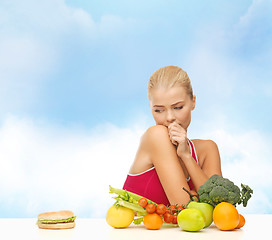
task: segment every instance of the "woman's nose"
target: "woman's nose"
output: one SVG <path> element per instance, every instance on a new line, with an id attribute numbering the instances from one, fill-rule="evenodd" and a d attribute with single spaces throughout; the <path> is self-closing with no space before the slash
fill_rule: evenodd
<path id="1" fill-rule="evenodd" d="M 172 111 L 168 111 L 167 114 L 167 120 L 166 118 L 167 122 L 171 123 L 175 121 L 175 117 Z"/>

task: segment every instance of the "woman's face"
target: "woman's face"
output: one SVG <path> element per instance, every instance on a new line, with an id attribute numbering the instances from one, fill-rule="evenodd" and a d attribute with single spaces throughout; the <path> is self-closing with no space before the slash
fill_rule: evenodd
<path id="1" fill-rule="evenodd" d="M 159 88 L 151 89 L 150 94 L 150 105 L 152 112 L 153 117 L 157 125 L 163 125 L 168 127 L 170 123 L 175 122 L 182 126 L 186 131 L 191 121 L 191 112 L 195 106 L 195 95 L 192 100 L 184 88 L 185 87 L 179 86 L 175 86 L 171 88 Z"/>

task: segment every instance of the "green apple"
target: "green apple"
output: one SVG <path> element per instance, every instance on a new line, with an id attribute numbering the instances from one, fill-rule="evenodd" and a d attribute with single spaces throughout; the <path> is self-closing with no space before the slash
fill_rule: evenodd
<path id="1" fill-rule="evenodd" d="M 200 210 L 192 208 L 190 209 L 185 209 L 180 212 L 177 217 L 177 220 L 179 227 L 185 231 L 190 231 L 194 232 L 199 231 L 205 226 L 205 218 L 203 214 Z"/>
<path id="2" fill-rule="evenodd" d="M 205 227 L 206 227 L 210 226 L 213 221 L 213 211 L 214 207 L 211 205 L 207 203 L 203 203 L 194 201 L 191 201 L 187 206 L 188 209 L 196 209 L 200 210 L 203 214 L 205 218 Z"/>

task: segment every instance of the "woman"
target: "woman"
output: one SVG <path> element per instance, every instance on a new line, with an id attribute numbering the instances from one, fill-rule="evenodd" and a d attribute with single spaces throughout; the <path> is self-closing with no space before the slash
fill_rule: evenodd
<path id="1" fill-rule="evenodd" d="M 148 87 L 148 96 L 151 109 L 156 125 L 149 128 L 143 135 L 135 158 L 123 187 L 125 189 L 143 196 L 157 203 L 162 203 L 166 205 L 185 204 L 189 201 L 189 196 L 182 188 L 190 189 L 192 193 L 196 193 L 198 189 L 208 178 L 214 174 L 222 175 L 221 170 L 220 155 L 216 143 L 210 140 L 203 140 L 197 139 L 191 140 L 187 139 L 187 130 L 191 121 L 191 112 L 195 107 L 196 98 L 193 94 L 191 83 L 187 73 L 180 68 L 175 66 L 168 66 L 159 69 L 153 73 L 149 80 Z"/>

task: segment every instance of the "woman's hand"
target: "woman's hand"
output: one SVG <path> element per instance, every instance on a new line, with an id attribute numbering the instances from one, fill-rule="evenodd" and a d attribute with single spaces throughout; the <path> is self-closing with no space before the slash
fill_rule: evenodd
<path id="1" fill-rule="evenodd" d="M 177 146 L 177 155 L 183 160 L 187 157 L 191 155 L 190 152 L 190 151 L 187 138 L 187 133 L 185 129 L 181 126 L 175 122 L 172 122 L 168 127 L 169 136 L 172 143 Z"/>

